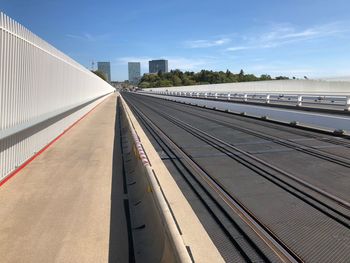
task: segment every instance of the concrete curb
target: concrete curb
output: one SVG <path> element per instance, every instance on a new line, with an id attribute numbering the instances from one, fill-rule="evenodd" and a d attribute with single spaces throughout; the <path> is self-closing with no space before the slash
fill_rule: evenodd
<path id="1" fill-rule="evenodd" d="M 159 211 L 159 215 L 161 216 L 162 225 L 169 241 L 169 248 L 165 248 L 164 250 L 170 249 L 173 253 L 175 257 L 175 263 L 176 262 L 181 262 L 188 263 L 193 262 L 189 254 L 175 222 L 172 215 L 171 210 L 168 205 L 164 197 L 161 189 L 154 175 L 147 156 L 143 149 L 142 144 L 136 132 L 133 124 L 129 115 L 129 110 L 126 109 L 126 104 L 123 98 L 121 96 L 122 106 L 124 111 L 127 118 L 128 125 L 132 136 L 138 157 L 142 163 L 149 182 L 156 205 Z M 164 258 L 163 257 L 162 262 L 168 262 L 173 261 L 174 259 Z"/>

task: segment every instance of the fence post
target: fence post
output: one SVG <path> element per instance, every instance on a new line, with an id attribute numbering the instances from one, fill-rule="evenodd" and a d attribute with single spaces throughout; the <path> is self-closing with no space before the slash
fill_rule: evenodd
<path id="1" fill-rule="evenodd" d="M 243 101 L 247 102 L 248 98 L 248 94 L 244 94 L 243 99 Z"/>
<path id="2" fill-rule="evenodd" d="M 298 95 L 297 102 L 297 106 L 302 106 L 302 98 L 303 100 L 302 95 Z"/>
<path id="3" fill-rule="evenodd" d="M 346 99 L 345 109 L 343 110 L 347 111 L 350 111 L 350 96 L 347 96 Z"/>

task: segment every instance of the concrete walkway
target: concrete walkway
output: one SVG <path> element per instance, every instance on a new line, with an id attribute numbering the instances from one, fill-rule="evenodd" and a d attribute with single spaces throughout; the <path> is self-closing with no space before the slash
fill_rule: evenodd
<path id="1" fill-rule="evenodd" d="M 61 138 L 14 177 L 0 188 L 0 262 L 36 262 L 108 262 L 109 250 L 111 196 L 112 166 L 116 101 L 116 96 L 112 95 L 89 114 Z M 123 225 L 123 213 L 118 224 Z M 120 237 L 128 234 L 121 230 Z M 115 258 L 121 260 L 125 255 L 120 255 Z M 120 251 L 127 251 L 127 248 L 119 247 Z"/>

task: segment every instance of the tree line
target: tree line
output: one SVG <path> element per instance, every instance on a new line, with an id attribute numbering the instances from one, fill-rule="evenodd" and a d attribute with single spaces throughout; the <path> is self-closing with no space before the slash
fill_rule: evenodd
<path id="1" fill-rule="evenodd" d="M 187 71 L 183 72 L 179 70 L 172 70 L 167 73 L 162 73 L 161 71 L 156 74 L 144 74 L 140 81 L 138 85 L 141 88 L 167 87 L 176 86 L 184 86 L 193 85 L 208 84 L 229 83 L 251 81 L 256 81 L 289 79 L 288 77 L 282 76 L 277 77 L 273 79 L 270 75 L 264 74 L 258 77 L 253 74 L 245 74 L 243 70 L 236 74 L 231 72 L 228 69 L 226 72 L 222 71 L 201 70 L 201 71 L 196 73 Z"/>

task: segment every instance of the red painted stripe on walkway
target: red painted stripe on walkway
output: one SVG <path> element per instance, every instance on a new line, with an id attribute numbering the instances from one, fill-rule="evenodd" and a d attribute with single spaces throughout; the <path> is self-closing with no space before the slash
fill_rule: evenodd
<path id="1" fill-rule="evenodd" d="M 44 152 L 47 149 L 59 139 L 67 132 L 77 124 L 90 113 L 96 108 L 110 96 L 108 96 L 105 98 L 100 102 L 96 105 L 89 111 L 71 125 L 55 138 L 44 147 L 38 152 L 31 157 L 17 168 L 7 176 L 1 181 L 0 182 L 0 187 L 3 185 L 17 174 L 23 169 L 31 162 Z"/>

